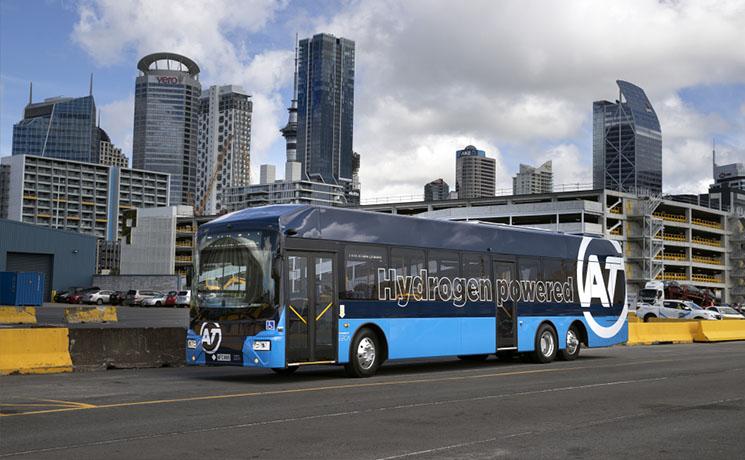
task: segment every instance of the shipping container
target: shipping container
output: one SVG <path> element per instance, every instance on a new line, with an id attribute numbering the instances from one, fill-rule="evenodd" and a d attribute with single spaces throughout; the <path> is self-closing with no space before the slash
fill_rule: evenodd
<path id="1" fill-rule="evenodd" d="M 17 306 L 41 306 L 43 302 L 44 292 L 44 274 L 37 272 L 0 272 L 0 305 Z"/>

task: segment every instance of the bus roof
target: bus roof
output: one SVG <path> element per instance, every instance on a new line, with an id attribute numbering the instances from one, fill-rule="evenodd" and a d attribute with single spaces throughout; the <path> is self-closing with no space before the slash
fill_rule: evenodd
<path id="1" fill-rule="evenodd" d="M 295 237 L 350 242 L 384 244 L 415 247 L 486 252 L 568 258 L 575 258 L 581 236 L 559 233 L 543 230 L 477 223 L 447 221 L 342 208 L 306 205 L 272 205 L 254 208 L 249 208 L 222 216 L 200 227 L 199 234 L 255 229 L 270 229 L 283 232 L 291 228 L 297 233 Z"/>

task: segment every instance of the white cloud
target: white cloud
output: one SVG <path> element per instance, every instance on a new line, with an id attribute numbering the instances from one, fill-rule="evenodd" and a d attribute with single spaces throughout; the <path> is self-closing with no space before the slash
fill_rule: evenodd
<path id="1" fill-rule="evenodd" d="M 592 183 L 592 166 L 588 159 L 583 157 L 578 147 L 573 144 L 561 144 L 551 148 L 543 153 L 538 158 L 538 164 L 551 160 L 554 177 L 554 182 L 555 188 L 559 191 L 560 187 L 565 186 L 571 189 L 584 186 Z"/>

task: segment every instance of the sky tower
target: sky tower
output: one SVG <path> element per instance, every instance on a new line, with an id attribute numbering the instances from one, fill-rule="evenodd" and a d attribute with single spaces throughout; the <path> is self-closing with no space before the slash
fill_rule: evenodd
<path id="1" fill-rule="evenodd" d="M 297 35 L 295 42 L 294 78 L 293 97 L 289 109 L 288 122 L 286 126 L 280 130 L 283 136 L 286 140 L 286 152 L 285 181 L 290 182 L 299 181 L 301 177 L 301 172 L 302 168 L 301 163 L 297 161 L 297 110 L 298 74 L 297 70 L 298 62 Z"/>

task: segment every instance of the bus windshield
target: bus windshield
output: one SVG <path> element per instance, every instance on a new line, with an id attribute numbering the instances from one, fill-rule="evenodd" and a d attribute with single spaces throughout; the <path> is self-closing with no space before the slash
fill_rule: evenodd
<path id="1" fill-rule="evenodd" d="M 275 281 L 272 277 L 272 241 L 267 231 L 245 231 L 239 232 L 205 236 L 199 243 L 199 271 L 197 291 L 198 303 L 199 308 L 238 308 L 255 310 L 255 317 L 271 315 L 277 302 L 275 298 L 277 290 Z"/>

